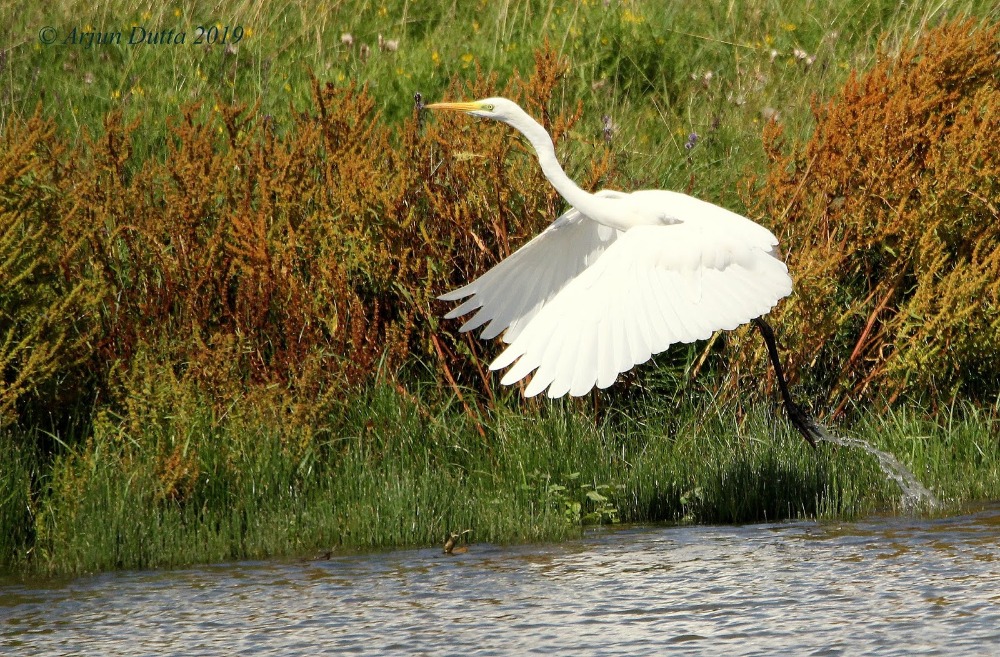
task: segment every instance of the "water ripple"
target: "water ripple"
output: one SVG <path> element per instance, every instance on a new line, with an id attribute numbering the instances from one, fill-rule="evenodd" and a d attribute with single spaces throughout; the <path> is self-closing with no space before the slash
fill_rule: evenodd
<path id="1" fill-rule="evenodd" d="M 736 527 L 638 527 L 594 532 L 579 541 L 553 546 L 499 547 L 475 544 L 469 553 L 448 558 L 435 549 L 338 556 L 326 561 L 245 563 L 171 571 L 118 573 L 58 582 L 0 585 L 0 650 L 18 654 L 147 655 L 473 654 L 478 655 L 534 654 L 623 655 L 681 654 L 926 655 L 986 654 L 1000 650 L 1000 505 L 967 516 L 941 520 L 880 519 L 859 523 L 821 524 L 802 522 Z"/>

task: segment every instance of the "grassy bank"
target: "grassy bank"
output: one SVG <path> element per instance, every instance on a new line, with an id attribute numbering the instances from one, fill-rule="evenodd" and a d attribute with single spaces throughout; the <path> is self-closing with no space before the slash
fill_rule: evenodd
<path id="1" fill-rule="evenodd" d="M 21 572 L 71 573 L 395 545 L 438 545 L 447 532 L 468 530 L 473 541 L 558 540 L 590 523 L 614 521 L 740 522 L 795 517 L 828 518 L 897 510 L 898 494 L 870 455 L 829 445 L 811 451 L 775 411 L 760 340 L 741 331 L 701 344 L 674 348 L 606 392 L 575 402 L 522 401 L 482 370 L 497 347 L 460 335 L 436 296 L 480 274 L 554 218 L 563 204 L 507 128 L 459 117 L 419 117 L 412 100 L 508 94 L 548 123 L 566 168 L 585 188 L 675 188 L 746 213 L 776 232 L 794 275 L 796 292 L 771 315 L 799 389 L 843 431 L 896 455 L 948 505 L 1000 495 L 998 420 L 1000 257 L 998 154 L 980 136 L 1000 132 L 1000 80 L 994 3 L 983 0 L 837 3 L 469 2 L 451 6 L 417 0 L 318 2 L 296 5 L 241 1 L 153 6 L 112 0 L 97 6 L 65 0 L 0 11 L 0 127 L 0 568 Z M 134 28 L 187 31 L 185 44 L 83 44 L 81 33 L 131 33 Z M 196 27 L 241 28 L 239 40 L 195 44 Z"/>
<path id="2" fill-rule="evenodd" d="M 759 145 L 762 117 L 778 112 L 793 134 L 804 139 L 812 129 L 811 99 L 831 97 L 852 71 L 869 69 L 882 46 L 887 53 L 945 19 L 963 15 L 996 20 L 996 8 L 990 0 L 920 1 L 903 4 L 889 0 L 873 0 L 807 5 L 794 1 L 709 3 L 690 7 L 681 3 L 529 0 L 514 2 L 467 1 L 450 5 L 414 0 L 312 2 L 295 5 L 229 0 L 211 6 L 196 2 L 156 5 L 126 0 L 107 0 L 97 9 L 90 3 L 64 0 L 44 6 L 0 8 L 11 47 L 5 62 L 5 92 L 0 98 L 0 128 L 16 117 L 30 117 L 38 101 L 70 132 L 100 134 L 106 114 L 121 109 L 127 122 L 140 117 L 145 124 L 135 143 L 138 159 L 167 157 L 167 126 L 184 104 L 201 101 L 205 116 L 221 105 L 245 103 L 270 118 L 279 131 L 288 129 L 311 96 L 310 75 L 340 86 L 352 82 L 369 85 L 386 120 L 397 124 L 412 113 L 414 91 L 429 99 L 442 99 L 455 79 L 471 81 L 478 71 L 496 75 L 500 88 L 513 73 L 530 74 L 535 51 L 545 42 L 573 63 L 559 101 L 573 105 L 582 100 L 587 119 L 574 136 L 575 147 L 601 141 L 603 114 L 612 117 L 620 152 L 628 154 L 629 173 L 645 186 L 682 188 L 692 183 L 700 195 L 736 203 L 735 182 L 765 162 Z M 126 45 L 135 25 L 149 31 L 186 31 L 185 45 L 91 46 L 67 41 L 73 33 L 122 33 Z M 195 45 L 197 27 L 243 29 L 240 39 Z M 693 154 L 683 146 L 691 131 L 713 137 Z M 42 44 L 40 30 L 51 26 L 53 45 Z"/>
<path id="3" fill-rule="evenodd" d="M 498 409 L 484 424 L 486 441 L 460 408 L 419 403 L 387 386 L 377 386 L 332 418 L 310 440 L 237 416 L 218 419 L 205 407 L 188 408 L 189 432 L 130 435 L 109 423 L 44 467 L 40 455 L 14 449 L 5 440 L 2 519 L 20 532 L 3 534 L 6 567 L 22 572 L 69 573 L 119 568 L 145 568 L 280 555 L 313 556 L 328 549 L 439 545 L 447 532 L 472 530 L 466 537 L 473 542 L 549 541 L 577 535 L 582 524 L 617 521 L 744 522 L 803 517 L 834 518 L 900 510 L 900 492 L 870 457 L 856 450 L 823 445 L 814 452 L 769 407 L 715 408 L 689 398 L 671 407 L 668 420 L 611 416 L 595 424 L 577 409 L 559 406 L 531 412 Z M 861 421 L 848 432 L 898 456 L 945 504 L 934 512 L 948 512 L 966 501 L 1000 496 L 1000 449 L 996 440 L 996 416 L 958 408 L 945 423 L 935 423 L 901 412 Z"/>

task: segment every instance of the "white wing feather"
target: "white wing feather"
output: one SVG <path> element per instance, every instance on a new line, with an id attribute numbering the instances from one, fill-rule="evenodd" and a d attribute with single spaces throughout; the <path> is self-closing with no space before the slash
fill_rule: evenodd
<path id="1" fill-rule="evenodd" d="M 674 344 L 708 338 L 715 330 L 730 330 L 766 313 L 792 289 L 786 266 L 776 255 L 777 240 L 770 231 L 738 214 L 681 193 L 650 189 L 629 194 L 605 191 L 596 195 L 621 201 L 623 221 L 638 207 L 647 218 L 652 214 L 659 223 L 632 225 L 626 232 L 597 223 L 572 208 L 536 237 L 474 282 L 440 297 L 443 301 L 469 298 L 445 316 L 450 319 L 479 309 L 460 329 L 465 332 L 486 325 L 480 337 L 487 339 L 501 334 L 509 346 L 489 365 L 491 370 L 510 367 L 500 382 L 509 385 L 535 372 L 524 393 L 528 397 L 547 390 L 550 397 L 585 394 L 595 386 L 606 389 L 621 374 Z"/>
<path id="2" fill-rule="evenodd" d="M 478 279 L 463 287 L 440 296 L 440 300 L 451 301 L 469 298 L 444 316 L 449 320 L 479 309 L 459 330 L 466 332 L 486 325 L 480 335 L 481 339 L 490 339 L 505 331 L 504 341 L 510 343 L 516 338 L 544 304 L 554 297 L 564 286 L 597 260 L 623 232 L 589 220 L 576 209 L 570 209 L 551 224 L 545 230 Z M 605 190 L 596 195 L 611 198 L 624 197 L 623 193 Z"/>
<path id="3" fill-rule="evenodd" d="M 515 364 L 502 378 L 502 384 L 511 384 L 536 371 L 524 394 L 530 397 L 547 389 L 550 397 L 585 394 L 595 386 L 606 388 L 621 374 L 674 344 L 708 338 L 715 330 L 733 329 L 767 312 L 792 289 L 785 264 L 773 256 L 774 239 L 769 232 L 745 220 L 757 229 L 750 240 L 742 226 L 719 227 L 698 222 L 656 226 L 637 226 L 624 233 L 595 264 L 581 273 L 537 312 L 490 368 L 499 369 Z"/>

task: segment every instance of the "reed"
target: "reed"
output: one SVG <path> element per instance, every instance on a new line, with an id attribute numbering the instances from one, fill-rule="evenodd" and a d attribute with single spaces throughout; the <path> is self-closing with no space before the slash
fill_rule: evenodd
<path id="1" fill-rule="evenodd" d="M 899 492 L 872 459 L 857 451 L 825 445 L 814 452 L 768 406 L 749 407 L 737 423 L 735 409 L 690 401 L 673 410 L 674 423 L 668 428 L 648 417 L 593 421 L 572 407 L 552 407 L 530 413 L 499 407 L 487 422 L 485 442 L 460 405 L 440 405 L 402 395 L 391 385 L 378 385 L 351 399 L 349 408 L 329 418 L 321 437 L 303 443 L 294 431 L 248 425 L 239 409 L 220 422 L 203 403 L 184 410 L 200 427 L 183 442 L 152 428 L 136 436 L 112 424 L 98 424 L 92 436 L 42 469 L 31 455 L 6 453 L 0 515 L 21 533 L 5 533 L 4 564 L 9 571 L 57 574 L 283 556 L 314 557 L 330 550 L 441 544 L 447 532 L 470 530 L 469 541 L 498 543 L 557 540 L 578 534 L 585 525 L 604 522 L 747 522 L 793 518 L 830 519 L 901 510 Z M 946 423 L 931 423 L 901 414 L 847 428 L 851 435 L 897 454 L 946 504 L 943 513 L 966 501 L 1000 495 L 1000 448 L 993 439 L 996 416 L 965 408 L 955 409 Z M 31 478 L 41 481 L 32 493 Z"/>
<path id="2" fill-rule="evenodd" d="M 818 130 L 810 98 L 832 98 L 826 117 L 861 107 L 875 118 L 890 85 L 858 84 L 878 56 L 910 63 L 914 39 L 959 14 L 977 18 L 933 31 L 937 52 L 960 59 L 971 34 L 979 55 L 996 9 L 984 0 L 855 3 L 852 11 L 790 3 L 666 6 L 652 2 L 479 2 L 475 16 L 418 0 L 297 5 L 227 1 L 213 8 L 104 2 L 99 9 L 67 0 L 28 8 L 0 7 L 0 20 L 19 34 L 152 26 L 241 25 L 240 43 L 133 47 L 30 44 L 0 52 L 0 561 L 6 570 L 65 573 L 295 554 L 334 549 L 439 543 L 447 532 L 471 529 L 472 540 L 497 542 L 562 539 L 597 521 L 739 522 L 796 517 L 828 518 L 895 509 L 896 494 L 870 458 L 841 447 L 810 451 L 773 415 L 760 358 L 742 333 L 672 350 L 588 401 L 524 402 L 482 371 L 494 348 L 460 334 L 433 297 L 484 271 L 556 216 L 562 203 L 505 127 L 418 117 L 412 100 L 504 94 L 520 100 L 551 129 L 566 167 L 586 187 L 673 187 L 776 222 L 800 189 L 818 190 L 810 207 L 824 209 L 823 186 L 845 170 L 833 155 L 851 134 Z M 953 349 L 939 377 L 931 357 L 942 345 L 920 338 L 904 304 L 889 305 L 914 351 L 902 368 L 879 360 L 893 337 L 860 273 L 887 262 L 895 244 L 872 242 L 834 285 L 822 265 L 831 255 L 817 215 L 793 215 L 796 233 L 782 235 L 805 292 L 789 302 L 855 308 L 851 316 L 825 315 L 816 376 L 801 362 L 795 370 L 823 412 L 835 399 L 841 427 L 902 458 L 938 496 L 958 502 L 997 495 L 996 388 L 987 331 L 961 332 L 994 320 L 995 277 L 948 300 L 978 322 L 944 327 Z M 984 230 L 980 246 L 955 239 L 956 261 L 995 266 L 994 233 Z M 989 174 L 975 176 L 978 216 L 995 215 L 995 187 Z M 787 313 L 792 346 L 800 345 L 808 312 Z M 975 143 L 976 113 L 967 111 L 955 144 Z M 991 92 L 988 66 L 981 88 L 960 87 L 966 104 Z M 824 177 L 802 165 L 803 153 L 823 153 Z M 772 190 L 753 185 L 749 173 L 771 170 Z M 944 176 L 961 161 L 942 151 L 935 161 Z M 872 407 L 846 404 L 844 391 L 863 391 Z M 877 376 L 889 372 L 894 387 L 881 398 Z M 892 107 L 907 109 L 913 98 L 894 94 Z M 893 218 L 866 196 L 875 219 Z M 893 73 L 883 62 L 870 80 Z"/>

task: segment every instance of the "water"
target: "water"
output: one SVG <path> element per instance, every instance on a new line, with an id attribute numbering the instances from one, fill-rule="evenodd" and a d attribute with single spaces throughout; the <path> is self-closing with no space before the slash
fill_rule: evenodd
<path id="1" fill-rule="evenodd" d="M 897 459 L 892 454 L 878 449 L 862 439 L 838 436 L 823 430 L 819 435 L 819 440 L 842 446 L 859 448 L 876 458 L 882 471 L 899 486 L 901 494 L 901 505 L 903 509 L 912 511 L 924 509 L 935 509 L 940 507 L 940 503 L 932 493 L 917 480 L 915 476 Z"/>
<path id="2" fill-rule="evenodd" d="M 858 448 L 875 457 L 882 471 L 900 487 L 902 508 L 910 512 L 940 509 L 940 503 L 930 491 L 920 483 L 912 473 L 897 459 L 891 454 L 876 448 L 866 441 L 856 438 L 839 436 L 831 433 L 826 427 L 792 401 L 783 381 L 780 364 L 770 327 L 760 319 L 754 320 L 765 337 L 770 357 L 777 373 L 789 420 L 804 437 L 815 446 L 822 441 L 841 446 Z"/>
<path id="3" fill-rule="evenodd" d="M 598 655 L 722 654 L 731 655 L 961 655 L 1000 654 L 1000 503 L 961 517 L 931 520 L 888 518 L 852 523 L 797 522 L 743 526 L 635 527 L 591 532 L 578 541 L 556 545 L 505 547 L 473 544 L 467 554 L 445 556 L 439 548 L 341 556 L 319 561 L 244 563 L 170 571 L 116 573 L 57 582 L 0 585 L 0 653 L 23 655 L 332 655 L 336 654 L 475 655 L 537 654 Z"/>

